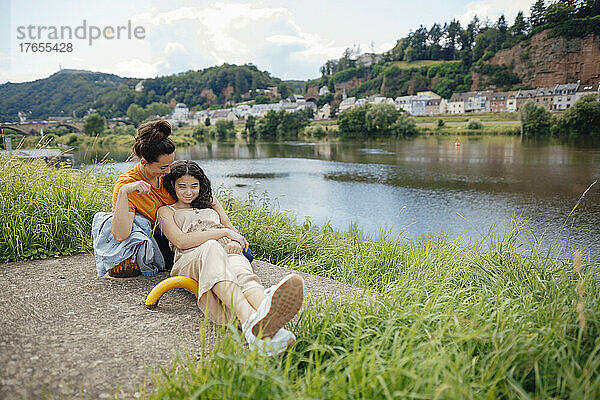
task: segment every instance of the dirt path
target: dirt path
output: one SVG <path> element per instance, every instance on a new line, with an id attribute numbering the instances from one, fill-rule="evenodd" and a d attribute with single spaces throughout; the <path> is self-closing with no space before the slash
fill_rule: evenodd
<path id="1" fill-rule="evenodd" d="M 96 279 L 93 254 L 73 256 L 0 265 L 0 399 L 29 398 L 107 398 L 118 393 L 134 396 L 144 382 L 150 383 L 149 374 L 158 365 L 168 366 L 176 351 L 187 351 L 193 354 L 200 354 L 202 350 L 198 339 L 202 315 L 196 306 L 194 295 L 182 289 L 171 291 L 162 298 L 157 311 L 148 311 L 143 304 L 148 293 L 155 284 L 169 276 L 165 273 L 150 278 L 144 277 L 125 279 Z M 307 291 L 312 297 L 329 297 L 341 292 L 345 296 L 354 295 L 361 290 L 329 279 L 302 273 Z M 266 287 L 275 284 L 291 270 L 256 261 L 252 265 Z"/>

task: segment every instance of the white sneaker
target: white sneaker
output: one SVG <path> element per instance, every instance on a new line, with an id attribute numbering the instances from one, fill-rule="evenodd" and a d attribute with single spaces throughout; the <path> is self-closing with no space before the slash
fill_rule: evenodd
<path id="1" fill-rule="evenodd" d="M 248 328 L 244 333 L 246 340 L 249 346 L 250 350 L 257 350 L 261 354 L 269 357 L 281 354 L 283 352 L 296 342 L 296 336 L 291 332 L 283 328 L 278 331 L 272 338 L 267 338 L 263 340 L 257 338 L 251 333 L 251 329 Z"/>
<path id="2" fill-rule="evenodd" d="M 301 307 L 303 302 L 303 280 L 301 276 L 297 274 L 290 274 L 283 278 L 277 285 L 273 286 L 265 291 L 265 298 L 261 303 L 255 313 L 251 315 L 244 324 L 256 338 L 259 334 L 261 338 L 271 338 L 297 314 Z"/>

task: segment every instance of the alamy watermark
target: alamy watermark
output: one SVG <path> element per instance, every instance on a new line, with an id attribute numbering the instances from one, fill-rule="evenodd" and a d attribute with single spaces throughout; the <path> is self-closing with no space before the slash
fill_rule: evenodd
<path id="1" fill-rule="evenodd" d="M 123 39 L 128 40 L 136 39 L 141 40 L 146 38 L 146 31 L 144 27 L 139 25 L 133 26 L 131 20 L 128 20 L 126 25 L 112 26 L 108 25 L 104 26 L 88 25 L 87 21 L 83 20 L 82 24 L 75 27 L 70 26 L 36 25 L 18 26 L 16 29 L 17 34 L 16 38 L 20 41 L 19 48 L 21 52 L 73 52 L 73 40 L 86 41 L 89 46 L 100 40 L 119 40 Z"/>

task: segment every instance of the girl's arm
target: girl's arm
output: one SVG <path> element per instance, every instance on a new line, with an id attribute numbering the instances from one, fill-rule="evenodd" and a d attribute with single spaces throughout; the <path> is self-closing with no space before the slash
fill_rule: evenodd
<path id="1" fill-rule="evenodd" d="M 175 222 L 174 217 L 174 211 L 167 206 L 163 206 L 157 210 L 157 220 L 160 224 L 161 230 L 170 242 L 176 247 L 181 250 L 186 250 L 200 245 L 209 240 L 217 240 L 223 237 L 227 237 L 241 244 L 245 250 L 248 244 L 244 237 L 230 229 L 218 229 L 203 231 L 197 231 L 186 233 L 182 232 Z"/>
<path id="2" fill-rule="evenodd" d="M 213 195 L 213 199 L 212 208 L 218 213 L 220 220 L 221 224 L 227 228 L 231 229 L 235 232 L 239 233 L 239 232 L 233 225 L 227 215 L 224 209 L 220 203 L 216 196 Z"/>

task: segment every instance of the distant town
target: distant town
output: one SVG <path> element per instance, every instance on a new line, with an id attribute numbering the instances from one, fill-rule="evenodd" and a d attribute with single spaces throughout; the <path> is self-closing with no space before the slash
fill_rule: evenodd
<path id="1" fill-rule="evenodd" d="M 432 91 L 423 91 L 413 95 L 391 98 L 375 95 L 364 98 L 347 97 L 344 90 L 343 98 L 338 107 L 337 113 L 368 104 L 392 104 L 398 109 L 415 116 L 424 115 L 459 114 L 493 112 L 517 112 L 526 101 L 530 100 L 549 111 L 568 109 L 583 96 L 591 94 L 596 95 L 600 99 L 600 84 L 585 85 L 578 83 L 566 83 L 553 86 L 526 90 L 520 90 L 504 92 L 484 91 L 477 91 L 453 94 L 450 99 L 444 99 Z M 293 112 L 308 108 L 313 110 L 316 119 L 331 119 L 332 109 L 328 103 L 318 109 L 316 104 L 312 101 L 308 101 L 301 95 L 293 95 L 276 103 L 268 104 L 241 104 L 234 107 L 216 110 L 206 110 L 191 112 L 185 104 L 181 103 L 177 104 L 172 113 L 170 122 L 176 124 L 181 123 L 194 126 L 203 123 L 208 118 L 212 125 L 222 118 L 235 122 L 239 120 L 244 120 L 251 116 L 259 118 L 264 116 L 269 110 Z M 319 95 L 326 95 L 330 91 L 324 85 L 319 91 Z"/>

